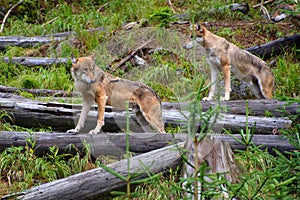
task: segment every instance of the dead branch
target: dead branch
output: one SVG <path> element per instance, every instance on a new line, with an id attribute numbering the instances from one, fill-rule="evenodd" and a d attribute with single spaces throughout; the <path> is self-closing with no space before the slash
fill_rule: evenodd
<path id="1" fill-rule="evenodd" d="M 1 27 L 0 32 L 1 34 L 4 28 L 4 26 L 9 15 L 14 8 L 21 4 L 24 0 L 19 0 L 21 1 L 11 7 L 8 11 L 4 17 Z"/>
<path id="2" fill-rule="evenodd" d="M 102 11 L 106 6 L 110 4 L 110 2 L 106 2 L 106 3 L 99 7 L 100 8 L 96 11 L 98 12 Z"/>
<path id="3" fill-rule="evenodd" d="M 171 1 L 172 0 L 168 0 L 168 4 L 171 9 L 172 9 L 174 15 L 176 13 L 175 9 Z"/>
<path id="4" fill-rule="evenodd" d="M 151 42 L 152 42 L 153 39 L 152 38 L 137 48 L 132 51 L 131 52 L 131 53 L 120 61 L 117 65 L 113 67 L 111 71 L 113 72 L 115 71 L 119 68 L 125 63 L 129 60 L 143 48 Z"/>
<path id="5" fill-rule="evenodd" d="M 52 19 L 42 25 L 42 27 L 53 22 L 59 18 L 57 17 L 56 17 Z"/>
<path id="6" fill-rule="evenodd" d="M 253 6 L 251 7 L 255 8 L 266 4 L 274 2 L 276 0 L 269 0 L 255 5 Z"/>

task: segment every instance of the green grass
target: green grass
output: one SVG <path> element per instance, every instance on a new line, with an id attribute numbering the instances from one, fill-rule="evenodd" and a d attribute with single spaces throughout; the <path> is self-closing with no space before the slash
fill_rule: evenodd
<path id="1" fill-rule="evenodd" d="M 132 34 L 126 34 L 123 38 L 113 37 L 123 33 L 120 29 L 124 23 L 145 19 L 147 26 L 162 27 L 155 32 L 138 33 L 152 36 L 167 49 L 176 52 L 178 57 L 174 59 L 169 51 L 151 54 L 152 65 L 145 69 L 132 66 L 126 62 L 129 72 L 121 69 L 115 73 L 123 77 L 144 82 L 151 86 L 164 101 L 182 100 L 187 94 L 196 93 L 201 85 L 207 82 L 207 74 L 194 65 L 194 58 L 188 60 L 184 59 L 185 53 L 173 44 L 179 42 L 180 38 L 169 33 L 164 28 L 173 20 L 172 13 L 166 0 L 108 1 L 81 1 L 59 1 L 55 3 L 40 1 L 27 1 L 18 8 L 17 12 L 10 15 L 1 35 L 18 35 L 33 36 L 68 31 L 75 31 L 77 38 L 75 47 L 67 41 L 60 44 L 59 48 L 49 48 L 45 54 L 39 53 L 40 46 L 28 48 L 10 47 L 1 53 L 1 57 L 25 56 L 33 51 L 42 56 L 63 57 L 77 57 L 87 55 L 96 49 L 99 54 L 97 62 L 104 69 L 107 64 L 120 55 L 111 55 L 105 45 L 112 38 L 119 40 L 120 48 L 126 47 L 128 51 L 139 42 L 139 38 L 134 38 Z M 288 153 L 288 158 L 277 152 L 276 157 L 251 145 L 247 150 L 239 152 L 235 155 L 243 167 L 247 169 L 241 182 L 236 184 L 228 184 L 230 195 L 244 199 L 296 199 L 300 192 L 299 185 L 299 165 L 300 155 L 298 151 Z M 96 167 L 98 163 L 91 162 L 88 148 L 84 157 L 80 157 L 79 153 L 73 156 L 65 154 L 58 154 L 56 147 L 50 147 L 50 153 L 42 157 L 37 157 L 34 153 L 36 147 L 33 140 L 28 140 L 28 146 L 8 148 L 0 154 L 0 195 L 16 192 L 47 182 Z M 70 64 L 45 67 L 29 67 L 11 64 L 0 61 L 0 85 L 14 86 L 22 88 L 53 89 L 72 91 L 74 86 L 70 73 Z M 261 20 L 258 9 L 252 9 L 248 15 L 233 13 L 223 7 L 234 1 L 193 1 L 172 1 L 177 14 L 188 13 L 189 19 L 212 22 L 219 21 L 230 23 L 234 20 Z M 282 99 L 299 99 L 300 91 L 300 84 L 299 50 L 293 49 L 277 57 L 277 65 L 272 68 L 276 84 L 275 97 Z M 148 182 L 136 188 L 134 193 L 141 194 L 140 199 L 158 199 L 183 198 L 178 172 L 171 171 L 169 176 L 159 175 Z M 237 44 L 236 35 L 243 35 L 247 37 L 255 33 L 259 34 L 263 32 L 267 36 L 282 37 L 285 33 L 274 24 L 257 23 L 253 26 L 258 32 L 245 32 L 244 27 L 238 28 L 225 28 L 211 27 L 218 35 L 231 39 Z M 0 112 L 0 129 L 10 131 L 51 131 L 51 127 L 37 130 L 26 129 L 8 124 L 2 120 L 8 114 L 4 112 Z M 294 125 L 293 129 L 284 134 L 288 137 L 293 137 L 294 146 L 299 150 L 299 123 Z M 102 32 L 88 33 L 86 29 L 100 27 L 106 27 Z M 168 132 L 175 133 L 184 131 L 177 127 L 167 127 Z M 111 158 L 100 158 L 103 164 L 111 162 Z M 206 96 L 207 89 L 198 94 L 199 99 Z M 20 95 L 30 98 L 39 98 L 23 92 Z M 251 6 L 261 2 L 252 1 Z M 271 116 L 266 111 L 265 116 Z M 101 11 L 97 10 L 104 5 Z"/>
<path id="2" fill-rule="evenodd" d="M 97 162 L 93 163 L 91 160 L 90 153 L 87 145 L 86 147 L 84 157 L 79 150 L 75 155 L 65 154 L 60 154 L 58 148 L 54 146 L 49 148 L 49 153 L 42 157 L 36 156 L 35 152 L 37 147 L 32 139 L 28 138 L 26 147 L 13 147 L 7 148 L 2 152 L 0 154 L 0 197 L 5 194 L 21 191 L 29 188 L 35 186 L 74 174 L 88 170 L 97 166 Z"/>
<path id="3" fill-rule="evenodd" d="M 13 86 L 23 88 L 49 89 L 54 89 L 61 90 L 72 91 L 73 87 L 73 82 L 70 75 L 70 66 L 62 65 L 53 66 L 49 67 L 32 67 L 16 66 L 12 64 L 7 64 L 3 62 L 0 65 L 0 74 L 1 72 L 0 83 L 2 85 Z"/>
<path id="4" fill-rule="evenodd" d="M 285 57 L 281 57 L 277 58 L 276 68 L 273 69 L 273 72 L 276 78 L 275 80 L 276 84 L 276 96 L 300 97 L 300 76 L 299 78 L 300 70 L 300 64 L 291 62 L 289 61 L 291 60 L 293 55 L 296 56 L 295 54 L 290 54 L 292 55 L 288 55 Z"/>

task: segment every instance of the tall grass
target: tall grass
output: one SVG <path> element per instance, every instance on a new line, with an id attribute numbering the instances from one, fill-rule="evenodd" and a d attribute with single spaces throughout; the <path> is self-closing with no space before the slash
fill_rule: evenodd
<path id="1" fill-rule="evenodd" d="M 96 167 L 98 162 L 94 163 L 91 160 L 90 153 L 88 145 L 85 146 L 85 153 L 83 157 L 81 152 L 77 150 L 76 155 L 64 154 L 59 153 L 59 148 L 54 146 L 49 148 L 49 152 L 44 157 L 39 157 L 35 154 L 37 146 L 34 140 L 29 137 L 27 140 L 27 145 L 24 147 L 14 147 L 6 148 L 0 155 L 0 182 L 1 190 L 0 197 L 3 195 L 20 191 L 48 182 L 72 175 Z"/>
<path id="2" fill-rule="evenodd" d="M 0 67 L 0 71 L 1 75 L 0 78 L 0 85 L 14 86 L 24 88 L 50 89 L 55 89 L 71 91 L 73 88 L 73 82 L 70 73 L 70 67 L 65 65 L 61 65 L 49 67 L 50 68 L 44 67 L 33 67 L 33 68 L 21 66 L 16 66 L 12 64 L 7 64 L 1 61 Z"/>
<path id="3" fill-rule="evenodd" d="M 289 55 L 291 56 L 281 57 L 277 58 L 277 61 L 276 66 L 273 70 L 274 76 L 275 74 L 276 91 L 275 95 L 280 97 L 284 96 L 295 97 L 300 97 L 300 76 L 299 78 L 300 70 L 300 66 L 299 62 L 297 63 L 290 62 L 293 58 L 290 57 L 294 54 Z"/>

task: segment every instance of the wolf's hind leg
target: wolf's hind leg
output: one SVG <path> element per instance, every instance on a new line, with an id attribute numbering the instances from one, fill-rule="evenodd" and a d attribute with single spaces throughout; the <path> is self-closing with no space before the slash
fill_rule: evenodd
<path id="1" fill-rule="evenodd" d="M 261 93 L 261 89 L 259 85 L 258 81 L 256 77 L 253 77 L 252 79 L 253 91 L 255 95 L 258 99 L 265 99 L 265 98 L 262 92 Z"/>
<path id="2" fill-rule="evenodd" d="M 140 111 L 143 115 L 144 119 L 155 129 L 160 133 L 165 133 L 164 127 L 164 123 L 162 117 L 161 108 L 161 104 L 158 103 L 153 105 L 148 109 L 143 109 L 143 107 L 140 108 L 141 111 Z"/>
<path id="3" fill-rule="evenodd" d="M 153 130 L 151 126 L 147 120 L 145 118 L 142 112 L 138 109 L 135 113 L 136 118 L 138 122 L 145 132 L 152 132 Z"/>

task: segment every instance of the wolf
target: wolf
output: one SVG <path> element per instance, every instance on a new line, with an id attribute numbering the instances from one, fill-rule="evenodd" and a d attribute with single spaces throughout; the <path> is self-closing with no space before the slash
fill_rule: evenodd
<path id="1" fill-rule="evenodd" d="M 285 19 L 289 19 L 296 27 L 300 28 L 300 17 L 299 10 L 296 9 L 297 4 L 279 4 L 276 8 L 276 10 L 274 14 L 272 15 L 271 19 L 273 22 L 277 22 L 281 21 Z"/>
<path id="2" fill-rule="evenodd" d="M 110 105 L 116 108 L 122 109 L 126 109 L 127 102 L 134 112 L 139 123 L 145 131 L 151 131 L 155 129 L 160 133 L 165 133 L 162 117 L 161 101 L 157 94 L 148 86 L 145 84 L 124 79 L 117 77 L 105 72 L 95 65 L 94 55 L 90 56 L 77 58 L 75 63 L 72 63 L 71 74 L 75 82 L 76 89 L 81 93 L 83 100 L 83 105 L 79 120 L 75 128 L 67 131 L 69 133 L 78 133 L 83 127 L 89 111 L 94 101 L 98 104 L 98 113 L 97 124 L 94 130 L 90 130 L 89 134 L 98 134 L 104 124 L 104 117 L 105 105 Z"/>
<path id="3" fill-rule="evenodd" d="M 257 98 L 262 99 L 271 99 L 273 96 L 273 90 L 275 81 L 274 76 L 270 69 L 264 61 L 256 56 L 242 49 L 231 43 L 224 38 L 218 36 L 207 30 L 205 26 L 201 24 L 195 24 L 191 26 L 192 31 L 191 38 L 197 37 L 196 38 L 197 43 L 201 45 L 204 49 L 204 54 L 206 55 L 206 59 L 211 71 L 211 84 L 209 93 L 208 97 L 202 99 L 208 101 L 213 100 L 216 90 L 218 82 L 218 77 L 219 71 L 222 71 L 224 82 L 225 96 L 220 98 L 222 100 L 230 100 L 231 83 L 230 76 L 231 70 L 235 76 L 240 80 L 251 82 L 253 86 L 254 92 Z M 188 49 L 192 47 L 191 45 L 186 45 L 185 48 Z"/>

